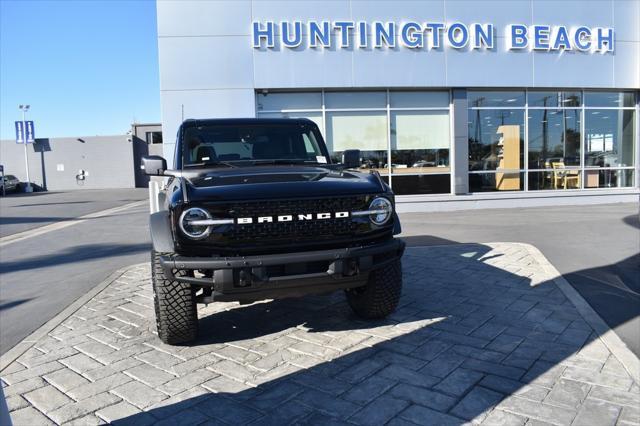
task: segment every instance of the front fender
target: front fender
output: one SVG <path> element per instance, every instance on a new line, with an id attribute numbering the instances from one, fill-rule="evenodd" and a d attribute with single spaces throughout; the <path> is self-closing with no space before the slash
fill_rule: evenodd
<path id="1" fill-rule="evenodd" d="M 397 235 L 401 233 L 402 231 L 401 224 L 398 216 L 396 212 L 394 210 L 393 215 L 394 222 L 393 231 L 393 235 Z"/>
<path id="2" fill-rule="evenodd" d="M 161 253 L 171 253 L 175 251 L 173 236 L 172 234 L 170 220 L 168 211 L 164 210 L 150 215 L 150 229 L 152 242 L 154 251 Z"/>

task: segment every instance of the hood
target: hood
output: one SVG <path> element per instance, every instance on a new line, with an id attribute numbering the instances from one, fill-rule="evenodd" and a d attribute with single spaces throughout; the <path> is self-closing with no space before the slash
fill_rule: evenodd
<path id="1" fill-rule="evenodd" d="M 336 195 L 344 195 L 367 194 L 385 192 L 386 188 L 378 176 L 371 173 L 362 173 L 349 170 L 335 170 L 327 168 L 311 166 L 254 166 L 211 170 L 204 172 L 199 176 L 188 179 L 187 189 L 189 201 L 214 201 L 245 200 L 271 198 L 317 197 Z"/>

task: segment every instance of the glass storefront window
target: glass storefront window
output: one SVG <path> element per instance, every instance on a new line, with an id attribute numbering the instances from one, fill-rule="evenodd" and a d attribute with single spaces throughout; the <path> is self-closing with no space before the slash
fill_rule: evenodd
<path id="1" fill-rule="evenodd" d="M 386 173 L 387 161 L 387 117 L 385 112 L 367 111 L 350 112 L 346 111 L 339 112 L 326 112 L 326 135 L 327 145 L 334 161 L 340 161 L 341 153 L 347 149 L 360 149 L 364 168 L 377 169 L 382 173 Z"/>
<path id="2" fill-rule="evenodd" d="M 468 123 L 469 147 L 469 171 L 503 169 L 518 170 L 523 168 L 524 148 L 524 110 L 494 109 L 496 110 L 470 109 Z"/>
<path id="3" fill-rule="evenodd" d="M 585 94 L 585 105 L 588 107 L 635 107 L 635 97 L 633 92 L 606 92 L 592 91 L 594 92 L 587 91 Z"/>
<path id="4" fill-rule="evenodd" d="M 529 190 L 550 190 L 577 189 L 581 189 L 581 174 L 579 166 L 567 166 L 560 162 L 552 162 L 548 170 L 528 173 Z"/>
<path id="5" fill-rule="evenodd" d="M 330 109 L 371 109 L 386 108 L 387 104 L 387 96 L 386 92 L 325 92 L 325 108 Z"/>
<path id="6" fill-rule="evenodd" d="M 634 170 L 629 169 L 621 170 L 611 170 L 586 167 L 584 172 L 585 188 L 622 188 L 634 186 Z"/>
<path id="7" fill-rule="evenodd" d="M 553 162 L 560 162 L 568 166 L 579 166 L 580 162 L 581 120 L 581 109 L 531 109 L 528 116 L 528 150 L 528 164 L 530 169 L 551 169 Z"/>
<path id="8" fill-rule="evenodd" d="M 396 91 L 390 91 L 390 108 L 449 108 L 449 92 L 428 92 Z"/>
<path id="9" fill-rule="evenodd" d="M 528 183 L 527 190 L 559 190 L 601 188 L 621 188 L 634 186 L 634 169 L 636 152 L 635 93 L 570 90 L 527 90 L 526 94 L 527 102 L 523 109 L 518 107 L 521 103 L 521 92 L 468 91 L 469 179 L 470 192 L 502 190 L 517 190 L 523 188 L 522 178 L 526 175 Z M 527 118 L 526 153 L 527 162 L 517 160 L 519 148 L 521 153 L 525 141 L 521 115 L 525 110 Z M 508 143 L 520 133 L 520 145 Z M 494 174 L 477 172 L 495 170 Z"/>
<path id="10" fill-rule="evenodd" d="M 572 92 L 546 91 L 542 92 L 536 91 L 528 91 L 528 107 L 545 107 L 549 108 L 568 107 L 579 107 L 582 103 L 582 99 L 581 92 L 571 91 Z"/>
<path id="11" fill-rule="evenodd" d="M 622 188 L 635 186 L 633 169 L 637 153 L 636 92 L 627 92 L 538 89 L 509 91 L 481 90 L 467 90 L 468 118 L 469 192 L 524 190 L 526 176 L 527 190 L 568 190 L 596 188 Z M 450 192 L 451 176 L 450 162 L 451 140 L 450 93 L 446 91 L 411 90 L 323 91 L 313 92 L 256 92 L 257 117 L 275 117 L 308 118 L 314 121 L 323 132 L 333 159 L 339 161 L 344 149 L 360 149 L 364 169 L 377 169 L 384 179 L 389 181 L 397 194 L 425 194 Z"/>
<path id="12" fill-rule="evenodd" d="M 421 194 L 440 194 L 450 192 L 451 185 L 450 174 L 424 174 L 420 175 L 393 175 L 393 190 L 396 195 Z"/>
<path id="13" fill-rule="evenodd" d="M 278 112 L 270 113 L 261 113 L 259 112 L 257 116 L 259 118 L 305 118 L 309 119 L 315 123 L 322 133 L 324 128 L 324 124 L 322 114 L 321 112 L 284 112 L 276 113 Z"/>
<path id="14" fill-rule="evenodd" d="M 634 110 L 590 109 L 585 112 L 585 167 L 625 167 L 634 165 L 634 148 L 635 114 Z"/>
<path id="15" fill-rule="evenodd" d="M 502 107 L 506 108 L 521 107 L 525 106 L 525 91 L 468 91 L 468 104 L 470 108 L 485 107 Z"/>
<path id="16" fill-rule="evenodd" d="M 448 111 L 392 111 L 391 116 L 391 139 L 392 173 L 397 174 L 436 173 L 449 173 L 449 167 L 450 127 Z"/>
<path id="17" fill-rule="evenodd" d="M 318 92 L 286 93 L 270 93 L 268 92 L 265 94 L 258 92 L 256 98 L 257 112 L 266 111 L 299 110 L 306 110 L 321 109 L 322 105 L 322 94 Z"/>
<path id="18" fill-rule="evenodd" d="M 450 193 L 450 170 L 449 165 L 450 143 L 450 119 L 449 112 L 450 96 L 448 91 L 411 91 L 397 90 L 393 91 L 321 92 L 270 92 L 265 95 L 259 90 L 256 94 L 257 117 L 275 117 L 308 118 L 314 121 L 324 133 L 325 139 L 333 160 L 339 163 L 343 151 L 347 149 L 360 149 L 363 169 L 375 169 L 401 194 Z M 391 161 L 387 156 L 391 149 Z"/>
<path id="19" fill-rule="evenodd" d="M 518 191 L 524 189 L 524 173 L 518 172 L 497 172 L 493 173 L 469 173 L 469 192 L 483 192 L 506 191 Z"/>

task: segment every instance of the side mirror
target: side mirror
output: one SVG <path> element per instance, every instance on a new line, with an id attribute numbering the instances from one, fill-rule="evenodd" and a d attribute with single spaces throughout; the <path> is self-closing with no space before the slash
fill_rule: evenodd
<path id="1" fill-rule="evenodd" d="M 345 168 L 356 168 L 360 167 L 360 150 L 356 149 L 351 149 L 349 150 L 345 150 L 342 155 L 342 162 Z"/>
<path id="2" fill-rule="evenodd" d="M 166 161 L 163 157 L 154 155 L 152 156 L 146 156 L 142 157 L 142 162 L 141 167 L 144 171 L 146 175 L 157 176 L 163 176 L 167 169 L 167 165 Z"/>

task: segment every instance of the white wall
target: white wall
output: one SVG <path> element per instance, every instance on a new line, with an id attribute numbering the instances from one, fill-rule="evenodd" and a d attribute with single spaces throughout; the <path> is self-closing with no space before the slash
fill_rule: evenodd
<path id="1" fill-rule="evenodd" d="M 135 188 L 133 149 L 132 143 L 127 140 L 127 135 L 103 136 L 67 138 L 36 139 L 36 144 L 27 144 L 31 182 L 43 187 L 46 183 L 47 190 L 93 189 L 112 188 Z M 14 140 L 1 140 L 0 145 L 0 162 L 4 165 L 5 173 L 17 176 L 22 182 L 26 181 L 23 145 L 16 144 Z M 80 169 L 86 170 L 89 174 L 83 182 L 78 182 L 75 177 Z M 58 165 L 62 165 L 63 170 L 59 170 Z"/>

